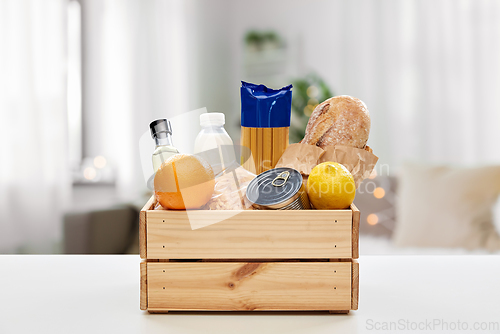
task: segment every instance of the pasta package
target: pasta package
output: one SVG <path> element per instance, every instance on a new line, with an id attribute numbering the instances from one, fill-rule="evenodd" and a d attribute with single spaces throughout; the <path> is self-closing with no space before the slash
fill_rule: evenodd
<path id="1" fill-rule="evenodd" d="M 253 173 L 258 174 L 270 169 L 274 168 L 283 153 L 288 146 L 289 140 L 289 131 L 291 115 L 292 85 L 289 85 L 277 90 L 269 88 L 264 85 L 259 85 L 248 83 L 242 81 L 241 91 L 241 145 L 247 148 L 247 154 L 242 154 L 241 159 L 241 164 L 244 168 Z"/>

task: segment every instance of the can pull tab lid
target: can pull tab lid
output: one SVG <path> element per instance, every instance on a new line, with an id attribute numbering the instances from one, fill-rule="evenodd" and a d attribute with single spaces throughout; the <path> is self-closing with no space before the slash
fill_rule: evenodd
<path id="1" fill-rule="evenodd" d="M 280 187 L 284 185 L 288 180 L 289 176 L 290 178 L 290 173 L 287 171 L 283 171 L 285 172 L 280 173 L 272 182 L 271 184 L 276 187 Z M 277 181 L 279 180 L 283 180 L 283 182 L 279 183 Z"/>

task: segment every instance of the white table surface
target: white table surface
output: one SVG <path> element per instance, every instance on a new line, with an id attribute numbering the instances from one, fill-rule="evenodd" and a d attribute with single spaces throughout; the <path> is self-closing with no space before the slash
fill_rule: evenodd
<path id="1" fill-rule="evenodd" d="M 150 314 L 139 309 L 139 257 L 134 255 L 2 255 L 0 261 L 0 333 L 66 333 L 218 333 L 324 333 L 387 332 L 383 330 L 375 331 L 375 326 L 381 328 L 385 323 L 394 322 L 399 326 L 422 326 L 439 321 L 448 323 L 449 328 L 467 323 L 469 333 L 500 332 L 493 327 L 483 331 L 475 331 L 471 329 L 477 321 L 479 326 L 500 326 L 500 256 L 365 256 L 360 259 L 360 287 L 359 310 L 346 315 L 332 315 L 325 313 L 188 313 Z M 441 332 L 445 325 L 436 325 L 435 332 Z"/>

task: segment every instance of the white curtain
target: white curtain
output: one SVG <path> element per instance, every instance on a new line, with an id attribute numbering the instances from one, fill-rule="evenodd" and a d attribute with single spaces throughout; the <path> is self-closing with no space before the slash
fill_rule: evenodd
<path id="1" fill-rule="evenodd" d="M 71 204 L 71 185 L 67 143 L 68 135 L 66 98 L 67 58 L 67 16 L 68 0 L 0 0 L 0 149 L 0 252 L 52 251 L 49 245 L 61 239 L 61 218 L 65 208 Z M 189 43 L 188 9 L 196 6 L 194 1 L 80 0 L 82 8 L 83 134 L 83 155 L 89 157 L 104 155 L 116 171 L 117 196 L 123 200 L 137 199 L 146 188 L 142 173 L 138 150 L 140 137 L 146 131 L 151 120 L 162 117 L 170 117 L 199 107 L 189 103 L 188 91 L 193 88 L 193 84 L 188 86 L 189 71 L 187 66 L 194 56 L 188 51 L 193 43 Z"/>
<path id="2" fill-rule="evenodd" d="M 241 45 L 242 35 L 251 28 L 273 29 L 286 39 L 291 63 L 290 77 L 300 76 L 312 71 L 320 75 L 330 86 L 336 95 L 345 94 L 359 97 L 368 105 L 372 118 L 372 129 L 369 143 L 380 157 L 379 165 L 388 164 L 392 173 L 405 160 L 466 165 L 500 162 L 500 151 L 497 147 L 500 139 L 500 2 L 495 0 L 344 0 L 276 1 L 254 0 L 251 6 L 244 2 L 236 2 L 232 14 L 234 45 Z M 234 82 L 242 74 L 236 66 Z"/>
<path id="3" fill-rule="evenodd" d="M 142 174 L 139 156 L 139 139 L 144 132 L 149 131 L 149 122 L 157 118 L 166 118 L 188 111 L 188 75 L 187 64 L 188 60 L 187 45 L 187 2 L 178 0 L 167 1 L 111 0 L 83 0 L 84 57 L 84 119 L 86 124 L 84 128 L 85 152 L 87 156 L 104 155 L 114 167 L 117 173 L 118 196 L 122 199 L 137 199 L 140 190 L 147 190 Z"/>
<path id="4" fill-rule="evenodd" d="M 373 122 L 371 144 L 381 159 L 379 163 L 388 165 L 391 172 L 396 172 L 403 161 L 410 160 L 419 162 L 473 165 L 500 162 L 500 151 L 497 146 L 500 141 L 500 31 L 500 2 L 492 0 L 387 0 L 383 1 L 370 1 L 338 2 L 331 30 L 334 35 L 336 48 L 333 52 L 332 66 L 336 67 L 336 76 L 330 79 L 337 94 L 351 94 L 363 98 L 370 108 Z"/>
<path id="5" fill-rule="evenodd" d="M 370 23 L 357 28 L 351 23 L 356 9 L 361 10 L 358 3 L 343 20 L 347 30 L 354 29 L 354 40 L 344 39 L 344 45 L 352 46 L 341 58 L 340 66 L 345 66 L 343 81 L 346 90 L 353 89 L 356 84 L 355 78 L 363 79 L 361 71 L 366 70 L 370 75 L 368 81 L 360 84 L 360 96 L 366 95 L 373 112 L 374 128 L 372 142 L 381 156 L 381 162 L 388 164 L 395 169 L 405 160 L 463 165 L 473 165 L 491 163 L 500 163 L 500 151 L 497 146 L 500 141 L 500 32 L 500 3 L 494 0 L 464 1 L 445 0 L 431 1 L 381 1 L 371 5 L 371 11 L 361 14 Z M 356 60 L 362 65 L 360 71 L 355 72 Z M 354 70 L 355 77 L 348 78 L 348 69 Z"/>
<path id="6" fill-rule="evenodd" d="M 49 245 L 60 238 L 61 225 L 60 220 L 62 210 L 70 194 L 69 169 L 67 159 L 66 74 L 65 49 L 66 37 L 65 31 L 66 1 L 60 0 L 1 0 L 0 5 L 0 187 L 0 253 L 34 249 L 52 251 Z"/>

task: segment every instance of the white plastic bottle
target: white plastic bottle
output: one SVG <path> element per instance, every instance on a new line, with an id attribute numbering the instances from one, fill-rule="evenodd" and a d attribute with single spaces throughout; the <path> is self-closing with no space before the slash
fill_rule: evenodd
<path id="1" fill-rule="evenodd" d="M 194 153 L 200 156 L 209 162 L 213 169 L 215 176 L 226 169 L 232 164 L 236 163 L 235 154 L 232 140 L 224 128 L 225 120 L 225 115 L 222 113 L 205 113 L 200 115 L 200 124 L 202 129 L 196 138 L 195 141 Z"/>

